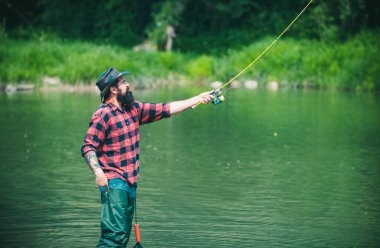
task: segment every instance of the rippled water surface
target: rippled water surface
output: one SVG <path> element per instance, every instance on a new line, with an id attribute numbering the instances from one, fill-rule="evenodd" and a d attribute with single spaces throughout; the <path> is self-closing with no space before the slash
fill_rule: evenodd
<path id="1" fill-rule="evenodd" d="M 380 97 L 376 95 L 314 91 L 283 90 L 276 92 L 238 90 L 227 91 L 226 102 L 218 106 L 208 105 L 141 128 L 141 178 L 138 191 L 138 217 L 141 224 L 142 239 L 144 247 L 380 247 Z M 99 103 L 96 94 L 57 93 L 16 95 L 0 95 L 1 144 L 0 205 L 0 247 L 95 247 L 99 236 L 100 196 L 92 175 L 80 155 L 80 148 L 91 115 Z M 147 101 L 160 101 L 181 99 L 191 96 L 199 91 L 178 89 L 134 93 L 137 98 Z"/>

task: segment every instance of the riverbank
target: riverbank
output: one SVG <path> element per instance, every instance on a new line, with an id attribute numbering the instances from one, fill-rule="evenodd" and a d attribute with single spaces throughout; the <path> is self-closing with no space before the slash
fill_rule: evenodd
<path id="1" fill-rule="evenodd" d="M 2 85 L 31 84 L 42 90 L 46 85 L 46 78 L 52 78 L 62 85 L 82 85 L 93 84 L 100 72 L 111 65 L 121 70 L 128 69 L 139 87 L 176 86 L 207 86 L 208 82 L 219 81 L 226 82 L 235 75 L 260 54 L 273 39 L 273 37 L 264 38 L 240 49 L 228 50 L 218 55 L 194 54 L 174 52 L 170 53 L 142 51 L 138 52 L 122 47 L 96 44 L 78 41 L 70 41 L 58 39 L 16 40 L 2 37 L 0 48 L 0 81 Z M 265 87 L 272 82 L 276 82 L 280 87 L 299 87 L 372 91 L 380 91 L 380 66 L 379 59 L 380 55 L 379 34 L 373 33 L 363 33 L 343 43 L 328 43 L 309 40 L 302 40 L 288 39 L 280 40 L 276 46 L 272 48 L 268 55 L 239 78 L 240 83 L 251 80 L 256 81 L 260 87 Z"/>
<path id="2" fill-rule="evenodd" d="M 9 85 L 0 84 L 0 93 L 4 92 L 10 95 L 16 94 L 41 93 L 49 94 L 50 93 L 90 93 L 98 95 L 99 91 L 94 82 L 91 84 L 68 84 L 50 85 L 36 86 L 32 84 L 7 84 Z M 281 84 L 275 81 L 268 82 L 267 84 L 260 84 L 254 80 L 237 81 L 237 80 L 232 82 L 230 89 L 243 89 L 249 91 L 286 91 L 290 90 L 299 91 L 310 91 L 314 90 L 331 91 L 346 91 L 343 89 L 334 89 L 315 87 L 315 85 Z M 131 82 L 131 91 L 143 91 L 170 90 L 182 88 L 183 89 L 196 88 L 200 90 L 215 89 L 222 86 L 222 82 L 217 81 L 211 82 L 203 82 L 195 87 L 190 86 L 187 84 L 180 85 L 175 83 L 164 83 L 166 80 L 159 80 L 162 84 L 156 83 L 152 83 L 150 86 L 144 87 L 135 82 Z M 371 91 L 376 93 L 380 93 L 380 91 Z M 361 91 L 355 91 L 359 93 Z"/>

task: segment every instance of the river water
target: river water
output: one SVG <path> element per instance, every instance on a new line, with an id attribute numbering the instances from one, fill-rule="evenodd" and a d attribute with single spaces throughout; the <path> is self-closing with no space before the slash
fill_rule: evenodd
<path id="1" fill-rule="evenodd" d="M 225 103 L 215 106 L 210 104 L 168 119 L 141 127 L 141 174 L 138 192 L 138 211 L 142 240 L 145 247 L 350 247 L 380 247 L 380 95 L 340 92 L 284 90 L 273 92 L 263 90 L 253 91 L 238 89 L 227 91 Z M 80 155 L 80 149 L 89 119 L 99 103 L 98 96 L 90 93 L 34 93 L 30 94 L 0 95 L 1 111 L 0 154 L 1 158 L 0 189 L 0 247 L 94 247 L 99 239 L 100 197 L 93 176 Z M 134 92 L 137 99 L 145 101 L 166 101 L 182 99 L 198 93 L 200 89 L 162 89 L 162 90 Z M 135 245 L 133 234 L 128 248 Z"/>

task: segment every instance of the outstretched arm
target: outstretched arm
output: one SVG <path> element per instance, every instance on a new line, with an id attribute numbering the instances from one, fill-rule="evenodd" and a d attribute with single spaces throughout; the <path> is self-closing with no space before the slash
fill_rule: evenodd
<path id="1" fill-rule="evenodd" d="M 188 99 L 179 101 L 175 101 L 170 103 L 170 114 L 173 115 L 180 113 L 189 108 L 199 103 L 206 104 L 211 100 L 214 96 L 210 94 L 214 91 L 210 91 L 208 92 L 204 92 L 198 95 Z"/>

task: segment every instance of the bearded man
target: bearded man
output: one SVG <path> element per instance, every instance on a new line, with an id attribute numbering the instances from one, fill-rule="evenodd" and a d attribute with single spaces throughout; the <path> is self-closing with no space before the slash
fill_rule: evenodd
<path id="1" fill-rule="evenodd" d="M 101 218 L 101 236 L 97 247 L 126 247 L 130 237 L 136 192 L 140 169 L 139 164 L 139 126 L 166 118 L 179 113 L 199 103 L 207 104 L 213 97 L 208 91 L 185 100 L 168 103 L 145 103 L 135 100 L 129 86 L 129 82 L 123 77 L 129 72 L 120 72 L 111 67 L 102 73 L 97 80 L 96 84 L 99 89 L 102 103 L 93 115 L 80 152 L 95 175 L 95 180 L 100 190 L 102 207 Z"/>

